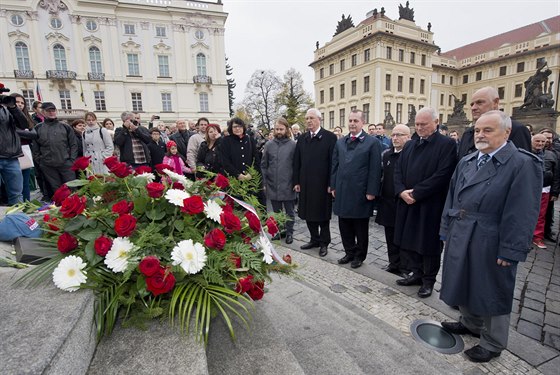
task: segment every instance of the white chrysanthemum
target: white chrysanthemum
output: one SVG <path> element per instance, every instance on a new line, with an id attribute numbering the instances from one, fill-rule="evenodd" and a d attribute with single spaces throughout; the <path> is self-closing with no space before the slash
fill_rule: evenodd
<path id="1" fill-rule="evenodd" d="M 182 240 L 174 247 L 171 253 L 171 258 L 173 261 L 173 265 L 179 265 L 189 274 L 195 274 L 203 268 L 206 262 L 207 258 L 203 245 L 199 243 L 195 243 L 191 240 Z"/>
<path id="2" fill-rule="evenodd" d="M 146 179 L 146 182 L 149 183 L 153 182 L 155 180 L 155 176 L 153 173 L 147 172 L 145 172 L 135 176 L 135 178 L 142 178 Z"/>
<path id="3" fill-rule="evenodd" d="M 220 223 L 220 216 L 222 212 L 222 207 L 217 203 L 213 200 L 208 200 L 204 205 L 204 212 L 208 218 L 217 222 L 218 223 Z"/>
<path id="4" fill-rule="evenodd" d="M 180 182 L 183 186 L 187 187 L 187 185 L 190 186 L 191 181 L 187 179 L 184 175 L 180 174 L 168 169 L 164 169 L 164 173 L 168 175 L 172 180 Z"/>
<path id="5" fill-rule="evenodd" d="M 273 246 L 269 239 L 265 236 L 261 235 L 258 241 L 257 242 L 257 246 L 260 248 L 263 255 L 263 261 L 268 264 L 270 264 L 273 262 L 272 253 L 272 246 Z"/>
<path id="6" fill-rule="evenodd" d="M 165 197 L 170 203 L 180 207 L 183 207 L 183 203 L 184 199 L 189 198 L 190 194 L 185 191 L 177 189 L 170 189 L 165 193 Z"/>
<path id="7" fill-rule="evenodd" d="M 106 255 L 104 262 L 107 267 L 116 273 L 119 272 L 124 272 L 128 266 L 129 252 L 135 248 L 134 244 L 127 238 L 118 237 L 113 240 L 111 248 Z"/>
<path id="8" fill-rule="evenodd" d="M 71 255 L 62 259 L 53 272 L 53 281 L 56 286 L 61 289 L 70 292 L 78 290 L 80 285 L 87 281 L 86 273 L 83 269 L 86 267 L 86 263 L 79 257 Z"/>
<path id="9" fill-rule="evenodd" d="M 100 202 L 103 198 L 100 196 L 94 196 L 92 199 L 94 203 Z"/>

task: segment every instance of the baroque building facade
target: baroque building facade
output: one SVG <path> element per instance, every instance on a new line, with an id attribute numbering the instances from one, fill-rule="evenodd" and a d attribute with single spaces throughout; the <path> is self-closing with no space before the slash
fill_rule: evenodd
<path id="1" fill-rule="evenodd" d="M 4 0 L 0 4 L 0 42 L 0 80 L 14 92 L 22 93 L 30 105 L 33 100 L 53 101 L 59 110 L 59 117 L 67 119 L 81 117 L 87 111 L 96 112 L 99 118 L 109 117 L 119 123 L 121 111 L 128 110 L 144 113 L 143 122 L 153 115 L 159 115 L 163 121 L 174 121 L 179 118 L 194 119 L 203 116 L 223 125 L 229 117 L 228 94 L 225 64 L 224 27 L 227 16 L 220 1 L 216 2 L 176 0 Z"/>
<path id="2" fill-rule="evenodd" d="M 434 107 L 439 113 L 441 123 L 445 123 L 459 104 L 470 119 L 470 100 L 474 91 L 486 86 L 493 86 L 498 90 L 500 97 L 500 109 L 511 115 L 514 107 L 523 105 L 524 83 L 545 62 L 552 73 L 549 80 L 557 82 L 560 78 L 560 16 L 555 17 L 443 53 L 434 42 L 434 35 L 429 24 L 425 30 L 414 23 L 413 10 L 407 7 L 400 9 L 400 19 L 393 20 L 386 16 L 384 9 L 370 11 L 359 24 L 337 34 L 323 46 L 317 45 L 311 65 L 315 73 L 314 83 L 316 106 L 322 112 L 324 126 L 329 129 L 339 126 L 346 130 L 348 113 L 353 109 L 361 109 L 364 113 L 366 123 L 386 123 L 390 127 L 394 124 L 408 122 L 410 116 L 424 106 Z M 558 86 L 550 86 L 555 100 L 554 108 L 558 109 Z"/>

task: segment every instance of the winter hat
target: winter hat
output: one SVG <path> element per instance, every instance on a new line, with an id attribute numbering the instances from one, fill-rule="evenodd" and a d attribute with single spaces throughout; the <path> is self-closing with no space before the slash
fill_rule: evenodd
<path id="1" fill-rule="evenodd" d="M 168 141 L 166 144 L 167 150 L 170 150 L 171 147 L 177 147 L 177 145 L 175 141 Z"/>

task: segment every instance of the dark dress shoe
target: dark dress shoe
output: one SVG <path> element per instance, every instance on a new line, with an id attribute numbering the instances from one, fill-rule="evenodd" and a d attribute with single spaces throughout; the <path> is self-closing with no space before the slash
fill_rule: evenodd
<path id="1" fill-rule="evenodd" d="M 476 345 L 470 349 L 463 351 L 470 361 L 481 363 L 490 361 L 492 359 L 500 356 L 501 352 L 496 352 L 490 351 L 484 348 L 479 345 Z"/>
<path id="2" fill-rule="evenodd" d="M 454 334 L 462 335 L 467 334 L 469 334 L 475 337 L 479 338 L 480 334 L 473 332 L 466 327 L 460 322 L 441 322 L 441 326 L 446 330 Z"/>
<path id="3" fill-rule="evenodd" d="M 351 263 L 351 268 L 359 268 L 363 263 L 363 261 L 355 259 Z"/>
<path id="4" fill-rule="evenodd" d="M 311 249 L 313 248 L 320 247 L 319 243 L 311 242 L 308 243 L 301 246 L 300 245 L 300 249 L 305 250 Z"/>
<path id="5" fill-rule="evenodd" d="M 390 273 L 400 276 L 402 276 L 402 273 L 398 267 L 394 267 L 394 266 L 389 265 L 385 267 L 384 266 L 383 270 Z"/>
<path id="6" fill-rule="evenodd" d="M 411 275 L 402 279 L 396 280 L 396 282 L 398 285 L 405 286 L 411 286 L 416 285 L 420 286 L 423 284 L 421 278 Z"/>
<path id="7" fill-rule="evenodd" d="M 285 243 L 288 244 L 292 244 L 293 242 L 293 236 L 291 234 L 287 234 L 289 235 L 286 235 L 286 238 Z"/>
<path id="8" fill-rule="evenodd" d="M 328 253 L 327 246 L 321 246 L 319 252 L 319 256 L 322 257 L 326 256 Z"/>
<path id="9" fill-rule="evenodd" d="M 338 259 L 338 264 L 346 264 L 352 261 L 353 261 L 353 257 L 348 255 L 346 255 L 342 258 Z"/>
<path id="10" fill-rule="evenodd" d="M 417 294 L 420 298 L 426 298 L 431 296 L 433 291 L 433 289 L 432 287 L 428 287 L 422 286 L 419 290 Z"/>

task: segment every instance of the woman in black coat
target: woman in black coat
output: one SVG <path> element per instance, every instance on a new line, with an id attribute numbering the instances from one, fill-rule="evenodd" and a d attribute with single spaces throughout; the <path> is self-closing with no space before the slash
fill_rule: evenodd
<path id="1" fill-rule="evenodd" d="M 219 149 L 222 141 L 221 134 L 221 130 L 219 126 L 215 124 L 209 124 L 206 129 L 205 140 L 201 144 L 197 155 L 197 159 L 196 163 L 197 167 L 203 167 L 207 170 L 216 173 L 224 173 L 219 153 Z"/>

